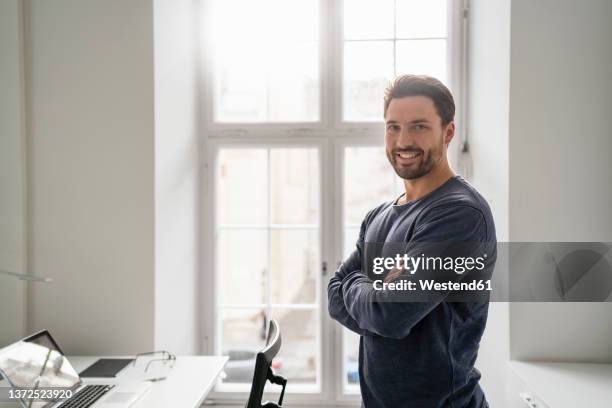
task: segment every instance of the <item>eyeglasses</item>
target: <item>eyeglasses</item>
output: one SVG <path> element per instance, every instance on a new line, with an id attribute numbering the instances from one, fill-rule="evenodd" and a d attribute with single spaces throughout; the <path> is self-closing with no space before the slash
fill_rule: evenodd
<path id="1" fill-rule="evenodd" d="M 161 365 L 167 368 L 167 371 L 173 368 L 176 361 L 176 356 L 168 351 L 162 350 L 164 351 L 155 351 L 140 353 L 136 355 L 132 363 L 133 366 L 136 366 L 138 359 L 144 357 L 148 356 L 153 357 L 146 364 L 144 367 L 144 373 L 147 373 L 152 366 L 157 366 Z M 153 377 L 149 378 L 145 378 L 146 381 L 150 381 L 152 382 L 165 380 L 167 378 L 167 372 L 166 374 L 161 376 Z"/>

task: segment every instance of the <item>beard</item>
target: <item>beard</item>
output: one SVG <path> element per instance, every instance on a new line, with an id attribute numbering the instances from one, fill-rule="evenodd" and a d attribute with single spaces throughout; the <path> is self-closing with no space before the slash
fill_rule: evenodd
<path id="1" fill-rule="evenodd" d="M 416 148 L 386 150 L 387 157 L 390 163 L 399 177 L 406 180 L 413 180 L 422 177 L 430 172 L 440 160 L 442 153 L 442 145 L 428 151 L 424 151 Z M 401 152 L 421 152 L 420 160 L 408 166 L 405 166 L 397 162 L 397 154 Z"/>

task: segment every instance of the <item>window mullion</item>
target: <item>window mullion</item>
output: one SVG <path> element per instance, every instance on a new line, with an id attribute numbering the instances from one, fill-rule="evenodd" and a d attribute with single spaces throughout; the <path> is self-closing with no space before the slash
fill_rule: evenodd
<path id="1" fill-rule="evenodd" d="M 266 171 L 267 172 L 266 195 L 267 199 L 266 206 L 267 240 L 266 288 L 266 310 L 267 322 L 269 322 L 272 317 L 271 302 L 272 304 L 271 293 L 271 260 L 272 256 L 271 233 L 271 200 L 272 202 L 271 193 L 272 190 L 271 185 L 272 181 L 271 170 L 271 148 L 267 148 L 267 152 Z"/>
<path id="2" fill-rule="evenodd" d="M 397 10 L 397 0 L 394 0 L 393 9 L 393 77 L 397 77 L 397 64 L 396 60 L 397 50 L 397 14 L 396 16 Z"/>

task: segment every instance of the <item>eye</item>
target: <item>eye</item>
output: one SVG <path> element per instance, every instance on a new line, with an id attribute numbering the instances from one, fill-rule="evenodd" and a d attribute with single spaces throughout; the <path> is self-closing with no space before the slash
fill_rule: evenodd
<path id="1" fill-rule="evenodd" d="M 400 130 L 400 126 L 396 124 L 391 124 L 387 126 L 387 130 L 392 132 L 396 132 Z"/>
<path id="2" fill-rule="evenodd" d="M 424 130 L 428 129 L 426 128 L 428 127 L 423 124 L 417 124 L 415 125 L 414 125 L 413 129 L 420 131 Z"/>

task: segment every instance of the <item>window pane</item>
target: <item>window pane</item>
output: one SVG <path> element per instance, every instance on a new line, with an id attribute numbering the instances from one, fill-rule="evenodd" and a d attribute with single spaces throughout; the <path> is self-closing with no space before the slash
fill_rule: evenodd
<path id="1" fill-rule="evenodd" d="M 267 229 L 251 230 L 231 230 L 222 230 L 218 232 L 217 251 L 217 269 L 221 287 L 218 293 L 220 304 L 261 304 L 266 302 L 267 259 Z"/>
<path id="2" fill-rule="evenodd" d="M 264 347 L 266 339 L 267 327 L 267 323 L 264 310 L 258 309 L 226 309 L 221 311 L 220 321 L 221 327 L 221 331 L 220 340 L 222 345 L 220 354 L 229 356 L 229 360 L 225 366 L 224 371 L 228 376 L 222 382 L 229 383 L 244 383 L 250 385 L 254 371 L 256 354 Z"/>
<path id="3" fill-rule="evenodd" d="M 424 74 L 436 77 L 443 82 L 447 84 L 446 66 L 446 40 L 408 40 L 406 41 L 397 41 L 396 48 L 396 61 L 398 74 Z"/>
<path id="4" fill-rule="evenodd" d="M 278 304 L 302 304 L 306 303 L 314 304 L 316 297 L 317 279 L 320 272 L 319 243 L 319 229 L 303 230 L 282 229 L 271 231 L 271 278 L 270 276 L 272 303 Z"/>
<path id="5" fill-rule="evenodd" d="M 262 328 L 267 323 L 261 310 L 266 311 L 268 320 L 273 312 L 285 328 L 283 332 L 284 345 L 278 366 L 295 383 L 314 383 L 318 377 L 319 336 L 320 246 L 319 212 L 320 182 L 320 153 L 317 147 L 255 147 L 251 148 L 222 148 L 219 153 L 217 214 L 216 249 L 215 269 L 219 285 L 217 305 L 222 312 L 216 317 L 219 334 L 217 353 L 231 353 L 227 382 L 247 383 L 252 375 L 254 353 L 263 345 Z M 291 318 L 301 318 L 300 327 L 292 327 Z M 246 390 L 241 384 L 237 389 Z"/>
<path id="6" fill-rule="evenodd" d="M 219 152 L 218 167 L 218 181 L 219 194 L 217 198 L 218 225 L 239 224 L 253 224 L 264 225 L 267 221 L 267 149 L 223 149 Z"/>
<path id="7" fill-rule="evenodd" d="M 396 0 L 396 37 L 405 39 L 410 38 L 417 38 L 446 37 L 447 33 L 447 0 Z"/>
<path id="8" fill-rule="evenodd" d="M 319 325 L 318 320 L 318 311 L 305 309 L 272 309 L 272 317 L 278 321 L 282 335 L 283 342 L 277 358 L 272 362 L 276 364 L 275 371 L 286 377 L 290 384 L 309 383 L 315 383 L 317 378 L 318 364 L 317 354 L 319 353 L 317 335 Z"/>
<path id="9" fill-rule="evenodd" d="M 318 149 L 296 148 L 297 149 L 272 149 L 270 154 L 271 200 L 271 223 L 276 224 L 318 224 L 319 214 L 319 184 Z"/>
<path id="10" fill-rule="evenodd" d="M 212 6 L 214 78 L 214 119 L 218 122 L 264 122 L 319 121 L 319 73 L 318 0 L 266 0 L 262 1 L 242 0 L 214 0 Z"/>
<path id="11" fill-rule="evenodd" d="M 346 329 L 343 329 L 343 344 L 345 352 L 344 366 L 344 370 L 346 374 L 344 381 L 345 385 L 359 385 L 358 359 L 359 351 L 359 335 Z"/>
<path id="12" fill-rule="evenodd" d="M 369 0 L 344 0 L 344 39 L 392 39 L 394 26 L 394 0 L 379 0 L 375 1 Z"/>
<path id="13" fill-rule="evenodd" d="M 343 116 L 346 121 L 383 121 L 383 91 L 393 76 L 393 41 L 359 41 L 357 42 L 344 42 L 344 73 L 343 96 Z"/>
<path id="14" fill-rule="evenodd" d="M 382 122 L 383 102 L 384 89 L 393 77 L 404 74 L 425 74 L 433 76 L 447 83 L 446 39 L 447 35 L 447 0 L 388 0 L 382 1 L 360 0 L 344 0 L 344 56 L 343 101 L 342 120 L 350 122 Z"/>
<path id="15" fill-rule="evenodd" d="M 362 220 L 367 212 L 384 202 L 390 201 L 400 195 L 403 190 L 403 180 L 396 176 L 394 170 L 387 160 L 384 146 L 350 146 L 344 148 L 344 165 L 343 172 L 344 196 L 343 211 L 344 215 L 343 224 L 343 240 L 344 258 L 354 251 Z M 344 377 L 343 381 L 345 393 L 359 393 L 358 354 L 359 336 L 343 328 L 343 365 Z"/>
<path id="16" fill-rule="evenodd" d="M 269 57 L 268 62 L 270 69 L 268 92 L 268 120 L 272 122 L 307 121 L 318 121 L 319 114 L 318 46 L 318 42 L 297 42 L 280 47 Z"/>
<path id="17" fill-rule="evenodd" d="M 356 242 L 359 237 L 360 229 L 359 227 L 345 227 L 343 240 L 344 244 L 344 249 L 343 254 L 345 260 L 356 248 Z"/>
<path id="18" fill-rule="evenodd" d="M 388 160 L 383 146 L 361 146 L 357 147 L 346 147 L 344 151 L 344 220 L 345 226 L 354 226 L 359 227 L 366 213 L 383 202 L 391 200 L 396 197 L 396 184 L 399 179 L 396 175 Z"/>
<path id="19" fill-rule="evenodd" d="M 230 44 L 215 53 L 214 104 L 214 118 L 216 122 L 262 122 L 266 120 L 267 77 L 265 60 L 266 56 L 256 48 L 244 43 Z"/>

